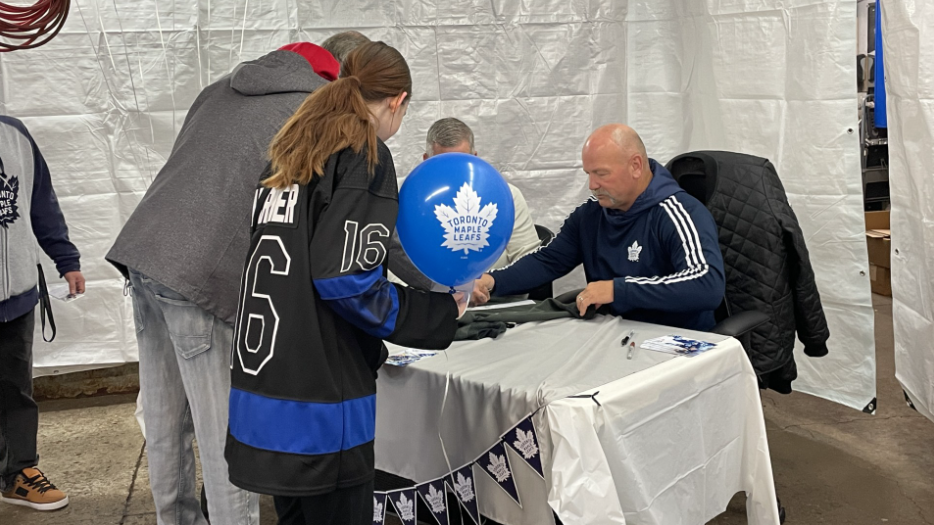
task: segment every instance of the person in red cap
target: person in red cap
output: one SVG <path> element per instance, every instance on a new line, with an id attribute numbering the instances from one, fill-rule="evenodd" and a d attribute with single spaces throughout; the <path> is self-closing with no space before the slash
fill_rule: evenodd
<path id="1" fill-rule="evenodd" d="M 316 74 L 329 81 L 337 80 L 340 72 L 340 64 L 333 56 L 322 47 L 306 42 L 298 42 L 285 45 L 279 49 L 282 50 L 291 51 L 300 55 L 305 58 Z"/>
<path id="2" fill-rule="evenodd" d="M 205 88 L 193 102 L 167 161 L 122 230 L 107 257 L 131 282 L 140 364 L 140 395 L 143 409 L 150 480 L 158 524 L 207 525 L 197 498 L 192 440 L 197 437 L 210 520 L 223 525 L 255 525 L 259 523 L 258 497 L 230 484 L 224 452 L 228 420 L 228 398 L 230 391 L 230 360 L 240 275 L 249 244 L 249 217 L 253 194 L 267 161 L 266 152 L 272 137 L 310 94 L 339 75 L 341 52 L 369 40 L 358 33 L 343 33 L 329 38 L 322 47 L 304 42 L 289 45 L 257 59 L 239 64 L 233 72 Z"/>

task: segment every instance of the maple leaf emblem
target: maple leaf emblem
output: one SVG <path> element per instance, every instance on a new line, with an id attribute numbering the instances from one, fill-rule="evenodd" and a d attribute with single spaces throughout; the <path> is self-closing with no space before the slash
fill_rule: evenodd
<path id="1" fill-rule="evenodd" d="M 19 185 L 18 177 L 11 176 L 7 179 L 0 177 L 0 206 L 0 226 L 7 227 L 19 217 L 18 211 L 17 200 Z"/>
<path id="2" fill-rule="evenodd" d="M 429 485 L 428 495 L 426 499 L 433 513 L 438 514 L 445 512 L 444 492 L 436 489 L 434 485 Z"/>
<path id="3" fill-rule="evenodd" d="M 628 260 L 632 262 L 638 262 L 640 254 L 643 248 L 643 247 L 638 244 L 638 241 L 634 241 L 634 243 L 628 249 Z"/>
<path id="4" fill-rule="evenodd" d="M 488 245 L 488 232 L 497 216 L 498 208 L 496 203 L 489 203 L 481 208 L 481 197 L 465 182 L 454 198 L 455 209 L 443 203 L 435 206 L 435 215 L 445 230 L 445 240 L 441 245 L 454 251 L 463 250 L 466 255 L 470 250 L 479 251 Z"/>
<path id="5" fill-rule="evenodd" d="M 487 469 L 496 479 L 498 483 L 502 483 L 509 479 L 511 474 L 507 465 L 505 456 L 496 455 L 491 452 L 489 455 L 490 463 L 487 467 Z"/>
<path id="6" fill-rule="evenodd" d="M 539 449 L 535 441 L 534 435 L 532 431 L 525 432 L 521 428 L 516 431 L 517 440 L 513 443 L 516 449 L 520 451 L 525 459 L 527 460 L 535 456 L 539 453 Z"/>
<path id="7" fill-rule="evenodd" d="M 462 473 L 458 472 L 454 487 L 462 501 L 469 502 L 473 500 L 475 496 L 474 494 L 470 477 L 465 477 Z"/>
<path id="8" fill-rule="evenodd" d="M 414 501 L 408 499 L 403 492 L 398 501 L 398 506 L 399 518 L 405 521 L 415 521 L 414 508 Z"/>
<path id="9" fill-rule="evenodd" d="M 374 497 L 374 510 L 373 523 L 379 523 L 383 522 L 383 518 L 384 514 L 383 509 L 383 504 L 381 503 Z"/>

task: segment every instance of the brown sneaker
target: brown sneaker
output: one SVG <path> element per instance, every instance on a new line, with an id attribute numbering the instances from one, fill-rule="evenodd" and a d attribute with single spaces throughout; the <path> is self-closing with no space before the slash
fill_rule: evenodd
<path id="1" fill-rule="evenodd" d="M 60 490 L 50 483 L 44 474 L 36 468 L 25 468 L 18 474 L 9 490 L 0 494 L 0 501 L 11 504 L 24 506 L 43 511 L 48 511 L 60 509 L 68 505 L 69 501 L 67 496 Z"/>

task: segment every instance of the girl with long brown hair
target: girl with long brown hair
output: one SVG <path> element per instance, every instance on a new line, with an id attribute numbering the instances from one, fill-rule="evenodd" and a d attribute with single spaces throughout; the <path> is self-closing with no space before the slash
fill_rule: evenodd
<path id="1" fill-rule="evenodd" d="M 410 70 L 399 52 L 380 41 L 358 46 L 345 60 L 339 79 L 313 93 L 277 134 L 270 147 L 270 167 L 254 200 L 251 245 L 243 274 L 233 352 L 229 428 L 226 451 L 231 481 L 246 490 L 274 495 L 280 524 L 366 524 L 373 519 L 373 496 L 376 370 L 387 357 L 383 339 L 412 348 L 440 349 L 449 346 L 468 298 L 461 294 L 427 293 L 388 283 L 384 263 L 398 208 L 398 190 L 392 157 L 384 142 L 396 133 L 405 115 L 412 88 Z"/>

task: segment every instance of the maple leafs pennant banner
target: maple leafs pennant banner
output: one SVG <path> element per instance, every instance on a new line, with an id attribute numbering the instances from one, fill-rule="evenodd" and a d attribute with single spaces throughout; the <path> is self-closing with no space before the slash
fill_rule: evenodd
<path id="1" fill-rule="evenodd" d="M 544 479 L 543 467 L 541 457 L 541 453 L 537 436 L 531 417 L 528 417 L 520 422 L 503 437 L 503 442 L 513 448 L 524 461 L 530 466 Z"/>
<path id="2" fill-rule="evenodd" d="M 417 525 L 417 517 L 416 492 L 414 488 L 388 492 L 387 497 L 395 509 L 397 515 L 404 525 Z"/>
<path id="3" fill-rule="evenodd" d="M 476 461 L 477 466 L 479 467 L 487 474 L 521 507 L 521 503 L 515 483 L 513 473 L 504 444 L 500 441 L 490 449 Z"/>
<path id="4" fill-rule="evenodd" d="M 449 511 L 446 491 L 443 477 L 435 480 L 416 486 L 416 490 L 422 497 L 438 525 L 450 525 L 450 520 Z"/>
<path id="5" fill-rule="evenodd" d="M 473 478 L 473 471 L 470 464 L 451 473 L 447 480 L 448 483 L 456 495 L 458 500 L 468 513 L 475 525 L 480 525 L 480 518 L 478 506 L 475 482 Z"/>
<path id="6" fill-rule="evenodd" d="M 387 494 L 382 492 L 374 492 L 374 502 L 373 525 L 383 525 L 385 521 Z"/>

